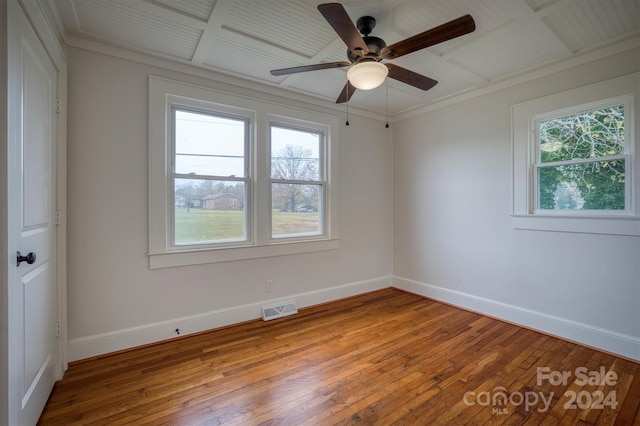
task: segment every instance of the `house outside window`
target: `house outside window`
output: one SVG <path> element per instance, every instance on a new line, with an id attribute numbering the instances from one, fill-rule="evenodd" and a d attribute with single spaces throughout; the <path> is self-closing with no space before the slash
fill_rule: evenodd
<path id="1" fill-rule="evenodd" d="M 200 110 L 189 110 L 182 107 L 173 107 L 172 113 L 173 147 L 174 154 L 172 164 L 173 198 L 184 201 L 173 210 L 173 246 L 192 246 L 206 244 L 217 244 L 226 242 L 247 241 L 248 237 L 247 209 L 235 207 L 241 199 L 244 207 L 250 180 L 248 156 L 249 142 L 249 120 L 245 117 L 237 117 L 222 115 Z"/>
<path id="2" fill-rule="evenodd" d="M 270 177 L 271 199 L 271 230 L 272 238 L 293 238 L 308 235 L 322 235 L 324 227 L 324 214 L 323 210 L 325 190 L 324 149 L 324 135 L 319 129 L 306 129 L 290 127 L 281 124 L 271 123 L 270 130 Z"/>

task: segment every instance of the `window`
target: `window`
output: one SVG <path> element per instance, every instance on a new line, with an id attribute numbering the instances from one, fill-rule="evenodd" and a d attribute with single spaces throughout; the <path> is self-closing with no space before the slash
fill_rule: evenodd
<path id="1" fill-rule="evenodd" d="M 151 269 L 158 268 L 303 253 L 337 248 L 337 162 L 338 118 L 314 111 L 308 111 L 151 76 L 149 82 L 149 256 Z"/>
<path id="2" fill-rule="evenodd" d="M 626 177 L 625 171 L 629 152 L 629 144 L 625 142 L 625 105 L 615 103 L 611 106 L 605 104 L 588 110 L 560 116 L 556 113 L 536 120 L 536 148 L 535 181 L 537 189 L 535 193 L 537 209 L 541 211 L 560 210 L 625 211 L 629 205 L 629 191 L 631 183 Z"/>
<path id="3" fill-rule="evenodd" d="M 271 230 L 272 238 L 288 238 L 309 235 L 319 235 L 323 233 L 323 209 L 325 188 L 323 162 L 323 141 L 324 135 L 317 130 L 286 127 L 285 125 L 272 123 L 270 131 L 270 154 L 271 174 L 270 178 L 271 198 Z"/>
<path id="4" fill-rule="evenodd" d="M 634 133 L 634 123 L 638 120 L 634 102 L 638 95 L 637 74 L 619 78 L 512 106 L 513 146 L 513 223 L 515 228 L 522 229 L 629 235 L 640 235 L 638 204 L 640 189 L 637 177 L 639 170 L 637 154 L 639 148 Z"/>
<path id="5" fill-rule="evenodd" d="M 174 151 L 172 172 L 173 192 L 175 208 L 173 212 L 173 246 L 188 246 L 247 241 L 248 235 L 246 200 L 249 184 L 249 165 L 247 152 L 249 147 L 249 122 L 247 118 L 218 115 L 203 111 L 189 110 L 179 107 L 174 107 L 172 116 L 173 142 Z"/>

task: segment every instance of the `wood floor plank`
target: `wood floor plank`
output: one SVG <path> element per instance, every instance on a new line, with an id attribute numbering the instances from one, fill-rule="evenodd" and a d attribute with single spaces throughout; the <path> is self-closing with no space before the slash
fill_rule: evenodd
<path id="1" fill-rule="evenodd" d="M 394 289 L 387 289 L 302 310 L 297 315 L 267 322 L 255 321 L 122 352 L 72 363 L 63 380 L 57 383 L 38 424 L 42 425 L 220 425 L 431 424 L 439 425 L 460 424 L 568 424 L 629 425 L 640 424 L 640 364 L 618 357 Z M 616 392 L 617 407 L 565 409 L 568 391 L 588 396 Z M 615 371 L 618 379 L 614 385 L 577 383 L 574 373 L 579 366 L 589 371 Z M 542 395 L 550 401 L 547 411 L 541 403 L 529 406 L 514 400 L 501 404 L 492 403 L 500 390 L 512 395 Z M 570 371 L 572 375 L 565 385 L 537 379 L 541 366 L 552 371 Z"/>
<path id="2" fill-rule="evenodd" d="M 619 402 L 621 406 L 619 414 L 616 420 L 620 422 L 620 424 L 632 424 L 635 418 L 636 424 L 640 424 L 640 364 L 635 364 L 625 363 L 623 366 L 623 370 L 622 375 L 629 378 L 630 383 L 626 394 L 620 397 Z"/>

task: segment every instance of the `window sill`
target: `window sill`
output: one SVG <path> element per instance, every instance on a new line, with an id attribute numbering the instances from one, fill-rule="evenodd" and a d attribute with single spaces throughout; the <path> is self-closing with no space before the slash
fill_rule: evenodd
<path id="1" fill-rule="evenodd" d="M 150 269 L 155 269 L 232 261 L 279 256 L 314 252 L 339 249 L 339 239 L 327 239 L 325 240 L 287 242 L 258 246 L 248 246 L 213 249 L 190 250 L 156 253 L 149 253 L 149 265 Z"/>
<path id="2" fill-rule="evenodd" d="M 594 216 L 546 215 L 537 214 L 521 215 L 512 215 L 512 224 L 515 229 L 560 232 L 615 235 L 630 236 L 640 236 L 640 217 L 636 216 L 625 217 L 601 216 Z"/>

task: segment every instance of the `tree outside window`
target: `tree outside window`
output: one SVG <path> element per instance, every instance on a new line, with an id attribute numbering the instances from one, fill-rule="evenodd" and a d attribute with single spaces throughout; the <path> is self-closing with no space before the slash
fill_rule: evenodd
<path id="1" fill-rule="evenodd" d="M 542 210 L 624 210 L 626 196 L 625 165 L 626 167 L 624 105 L 618 105 L 545 120 L 538 122 L 538 163 L 536 164 L 538 192 L 538 208 Z"/>
<path id="2" fill-rule="evenodd" d="M 306 235 L 317 235 L 323 233 L 323 223 L 322 206 L 324 194 L 324 174 L 322 168 L 322 135 L 316 131 L 271 125 L 271 172 L 272 237 L 276 238 Z"/>

